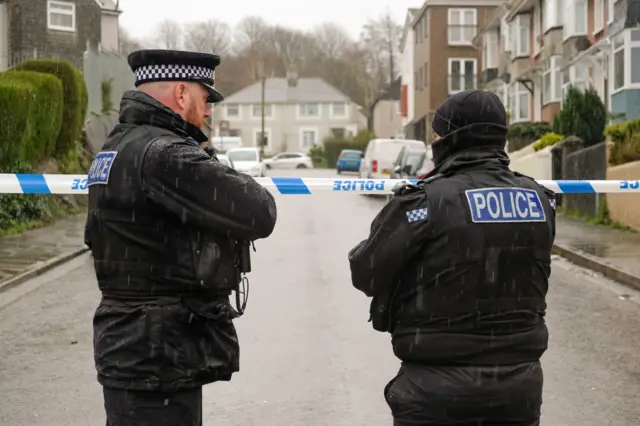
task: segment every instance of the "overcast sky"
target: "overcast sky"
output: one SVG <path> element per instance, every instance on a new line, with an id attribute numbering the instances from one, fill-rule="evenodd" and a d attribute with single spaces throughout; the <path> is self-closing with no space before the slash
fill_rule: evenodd
<path id="1" fill-rule="evenodd" d="M 387 7 L 392 11 L 398 22 L 402 23 L 408 8 L 421 6 L 422 1 L 406 0 L 317 0 L 313 1 L 295 0 L 229 0 L 225 1 L 215 0 L 120 0 L 120 7 L 124 12 L 120 18 L 121 25 L 135 38 L 151 38 L 155 26 L 166 19 L 172 19 L 181 23 L 216 18 L 233 26 L 246 16 L 254 15 L 262 17 L 271 24 L 278 24 L 299 29 L 309 29 L 322 22 L 331 21 L 345 27 L 352 36 L 357 37 L 363 24 L 369 17 L 374 18 L 384 12 Z"/>

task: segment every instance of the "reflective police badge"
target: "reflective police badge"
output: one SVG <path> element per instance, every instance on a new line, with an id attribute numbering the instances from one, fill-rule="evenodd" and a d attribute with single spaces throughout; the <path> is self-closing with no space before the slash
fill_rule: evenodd
<path id="1" fill-rule="evenodd" d="M 503 223 L 526 222 L 545 222 L 546 218 L 543 206 L 539 196 L 535 190 L 520 188 L 501 188 L 486 188 L 470 190 L 465 191 L 471 214 L 472 223 Z"/>
<path id="2" fill-rule="evenodd" d="M 103 152 L 100 152 L 96 155 L 88 172 L 87 186 L 98 185 L 96 184 L 108 185 L 108 182 L 111 170 L 117 154 L 117 151 L 107 151 Z"/>
<path id="3" fill-rule="evenodd" d="M 412 223 L 425 220 L 428 220 L 428 209 L 429 208 L 425 207 L 424 208 L 420 208 L 411 210 L 406 212 L 407 218 L 409 223 Z"/>

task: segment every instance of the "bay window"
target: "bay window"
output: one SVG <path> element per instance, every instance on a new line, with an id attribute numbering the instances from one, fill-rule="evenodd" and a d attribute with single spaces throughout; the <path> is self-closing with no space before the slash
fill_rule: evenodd
<path id="1" fill-rule="evenodd" d="M 563 35 L 565 39 L 575 36 L 587 35 L 588 15 L 587 0 L 566 0 L 565 15 L 567 19 L 566 19 L 563 26 Z"/>
<path id="2" fill-rule="evenodd" d="M 613 58 L 611 65 L 612 85 L 612 93 L 625 89 L 640 89 L 640 30 L 636 29 L 626 30 L 613 37 L 612 41 L 613 53 Z"/>
<path id="3" fill-rule="evenodd" d="M 562 91 L 562 97 L 563 103 L 569 88 L 571 86 L 583 92 L 589 88 L 590 73 L 591 67 L 587 65 L 575 65 L 565 69 L 562 73 L 563 78 Z"/>
<path id="4" fill-rule="evenodd" d="M 448 93 L 452 94 L 467 90 L 471 90 L 476 89 L 476 85 L 477 63 L 476 59 L 468 58 L 449 58 L 448 70 L 449 74 L 448 83 Z"/>
<path id="5" fill-rule="evenodd" d="M 563 94 L 562 85 L 563 84 L 561 68 L 562 56 L 550 56 L 544 63 L 543 68 L 542 91 L 542 104 L 543 106 L 553 102 L 561 102 Z"/>
<path id="6" fill-rule="evenodd" d="M 542 17 L 543 25 L 543 32 L 546 32 L 551 29 L 563 26 L 563 0 L 548 0 L 544 0 L 543 19 Z M 573 0 L 564 0 L 566 3 Z"/>
<path id="7" fill-rule="evenodd" d="M 511 113 L 511 123 L 526 122 L 531 120 L 531 94 L 525 85 L 519 82 L 514 82 L 509 88 L 509 109 Z"/>
<path id="8" fill-rule="evenodd" d="M 515 17 L 510 23 L 511 33 L 511 47 L 512 57 L 521 57 L 530 55 L 530 29 L 531 27 L 529 14 L 522 14 Z"/>
<path id="9" fill-rule="evenodd" d="M 533 36 L 534 50 L 534 54 L 538 54 L 540 51 L 540 44 L 539 39 L 541 35 L 541 10 L 539 6 L 535 6 L 533 17 Z"/>
<path id="10" fill-rule="evenodd" d="M 484 69 L 491 68 L 497 68 L 498 66 L 499 55 L 498 38 L 498 31 L 490 31 L 485 33 L 483 37 L 483 42 L 482 63 Z"/>

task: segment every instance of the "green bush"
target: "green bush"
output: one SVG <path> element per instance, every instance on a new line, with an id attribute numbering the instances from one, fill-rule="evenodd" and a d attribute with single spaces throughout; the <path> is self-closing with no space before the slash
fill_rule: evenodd
<path id="1" fill-rule="evenodd" d="M 612 165 L 618 165 L 636 161 L 640 161 L 640 119 L 636 119 L 629 121 L 611 125 L 607 127 L 604 132 L 607 137 L 614 143 L 610 153 L 609 162 Z"/>
<path id="2" fill-rule="evenodd" d="M 517 151 L 528 146 L 534 142 L 540 139 L 543 135 L 552 131 L 551 126 L 545 122 L 537 122 L 535 123 L 517 123 L 510 126 L 507 134 L 508 146 L 508 151 L 511 152 Z"/>
<path id="3" fill-rule="evenodd" d="M 4 74 L 0 74 L 0 172 L 8 172 L 8 167 L 20 157 L 21 139 L 26 130 L 29 113 L 29 109 L 30 89 L 28 84 L 6 78 Z"/>
<path id="4" fill-rule="evenodd" d="M 584 92 L 570 86 L 565 97 L 562 109 L 554 119 L 554 132 L 568 136 L 576 136 L 583 140 L 585 147 L 591 146 L 600 143 L 604 141 L 604 131 L 609 118 L 605 106 L 596 91 L 590 89 Z"/>
<path id="5" fill-rule="evenodd" d="M 547 147 L 552 146 L 561 141 L 565 139 L 565 136 L 552 132 L 548 132 L 542 136 L 538 142 L 534 143 L 533 148 L 536 152 Z"/>
<path id="6" fill-rule="evenodd" d="M 12 82 L 25 85 L 29 91 L 29 97 L 27 101 L 28 114 L 27 119 L 27 125 L 20 139 L 19 148 L 20 152 L 18 157 L 13 159 L 32 166 L 39 164 L 43 159 L 54 155 L 56 142 L 61 129 L 63 106 L 63 94 L 61 81 L 53 75 L 27 71 L 10 71 L 0 75 L 1 80 L 8 84 Z"/>
<path id="7" fill-rule="evenodd" d="M 19 226 L 39 221 L 44 217 L 47 211 L 47 195 L 23 194 L 0 194 L 0 232 Z M 6 173 L 30 173 L 31 170 L 29 165 L 17 162 L 2 171 Z"/>
<path id="8" fill-rule="evenodd" d="M 69 63 L 65 61 L 49 59 L 38 59 L 20 63 L 12 69 L 19 70 L 32 71 L 55 75 L 61 80 L 63 91 L 63 125 L 57 139 L 55 153 L 56 155 L 62 155 L 70 149 L 81 134 L 84 125 L 88 104 L 88 96 L 86 86 L 82 74 L 74 67 Z"/>
<path id="9" fill-rule="evenodd" d="M 113 112 L 114 108 L 114 104 L 112 99 L 113 83 L 113 78 L 108 80 L 104 80 L 101 84 L 101 98 L 102 102 L 101 111 L 102 114 L 109 114 Z"/>

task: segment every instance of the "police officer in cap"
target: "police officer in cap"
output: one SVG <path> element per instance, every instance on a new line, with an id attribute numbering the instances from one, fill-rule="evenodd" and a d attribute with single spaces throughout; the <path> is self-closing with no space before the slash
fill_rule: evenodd
<path id="1" fill-rule="evenodd" d="M 545 323 L 546 298 L 555 230 L 555 194 L 530 178 L 511 171 L 505 149 L 507 128 L 505 107 L 494 93 L 475 90 L 456 94 L 447 99 L 436 111 L 432 127 L 438 138 L 432 145 L 435 168 L 424 180 L 396 188 L 394 195 L 372 223 L 370 236 L 351 250 L 349 256 L 353 285 L 372 299 L 370 320 L 375 330 L 391 333 L 394 354 L 402 361 L 400 370 L 384 389 L 384 396 L 394 417 L 394 425 L 538 425 L 542 400 L 543 375 L 539 359 L 547 349 L 548 333 Z"/>
<path id="2" fill-rule="evenodd" d="M 223 97 L 214 87 L 214 73 L 221 60 L 217 55 L 165 50 L 145 50 L 132 53 L 127 60 L 136 77 L 136 90 L 126 92 L 122 97 L 119 122 L 95 158 L 88 175 L 89 207 L 84 240 L 92 251 L 96 275 L 102 298 L 94 316 L 94 357 L 99 381 L 102 385 L 108 426 L 197 426 L 202 424 L 202 386 L 217 381 L 228 381 L 239 368 L 239 344 L 232 320 L 242 313 L 243 307 L 233 307 L 228 298 L 247 279 L 249 243 L 271 235 L 276 222 L 276 206 L 272 195 L 252 178 L 223 165 L 199 145 L 208 139 L 200 129 L 211 112 L 209 104 L 222 101 Z"/>

